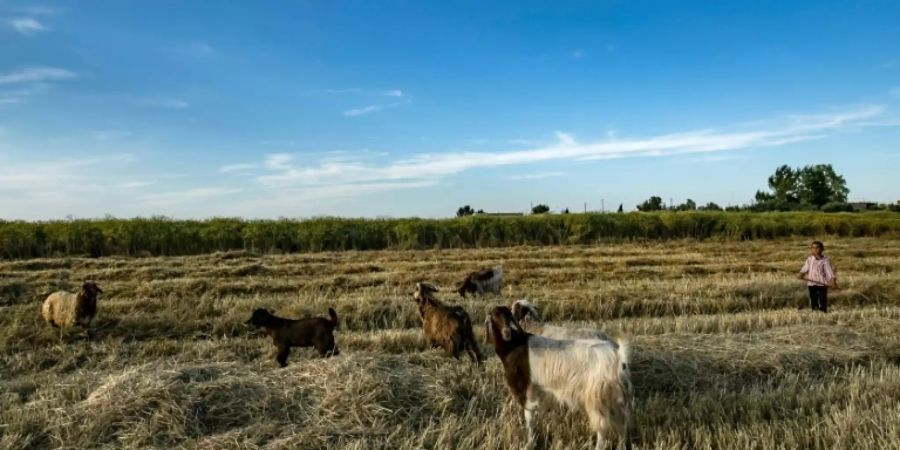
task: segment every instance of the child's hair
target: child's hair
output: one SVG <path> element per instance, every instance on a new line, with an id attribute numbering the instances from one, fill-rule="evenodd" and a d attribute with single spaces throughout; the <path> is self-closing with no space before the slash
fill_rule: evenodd
<path id="1" fill-rule="evenodd" d="M 816 240 L 812 242 L 811 245 L 818 247 L 821 252 L 824 252 L 825 248 L 824 244 L 820 241 Z"/>

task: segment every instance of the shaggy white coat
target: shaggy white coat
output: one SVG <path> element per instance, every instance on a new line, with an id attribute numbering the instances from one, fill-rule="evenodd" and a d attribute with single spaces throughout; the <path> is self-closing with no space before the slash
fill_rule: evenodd
<path id="1" fill-rule="evenodd" d="M 527 320 L 521 323 L 531 333 L 554 339 L 572 340 L 577 339 L 594 339 L 607 341 L 617 346 L 616 342 L 612 339 L 604 332 L 598 329 L 584 327 L 582 328 L 573 328 L 551 325 L 543 323 L 536 306 L 527 300 L 523 299 L 514 302 L 510 310 L 516 311 L 518 307 L 527 311 Z"/>
<path id="2" fill-rule="evenodd" d="M 605 439 L 617 435 L 620 441 L 626 441 L 630 416 L 630 379 L 628 369 L 629 347 L 626 341 L 596 340 L 562 340 L 533 335 L 528 338 L 528 350 L 531 387 L 527 393 L 525 412 L 529 443 L 533 442 L 535 433 L 533 421 L 538 402 L 538 391 L 547 392 L 572 409 L 582 409 L 587 415 L 591 429 L 596 433 L 598 450 L 604 447 Z"/>

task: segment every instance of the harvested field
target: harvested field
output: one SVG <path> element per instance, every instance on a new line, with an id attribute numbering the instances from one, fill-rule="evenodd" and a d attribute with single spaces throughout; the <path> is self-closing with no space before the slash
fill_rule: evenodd
<path id="1" fill-rule="evenodd" d="M 474 320 L 479 341 L 485 336 L 481 322 L 490 307 L 526 296 L 537 304 L 549 323 L 599 327 L 629 337 L 633 347 L 636 449 L 768 449 L 819 448 L 900 449 L 900 239 L 843 238 L 826 242 L 843 288 L 830 293 L 831 313 L 810 312 L 803 283 L 793 277 L 806 256 L 806 240 L 726 241 L 679 241 L 581 246 L 355 252 L 267 255 L 239 252 L 183 257 L 38 259 L 0 262 L 0 448 L 265 448 L 408 449 L 431 448 L 522 448 L 526 432 L 519 407 L 511 403 L 497 357 L 482 343 L 488 362 L 479 369 L 466 359 L 456 361 L 425 345 L 411 294 L 415 281 L 429 280 L 441 288 L 440 299 L 464 306 Z M 295 349 L 286 369 L 278 369 L 270 341 L 243 324 L 254 308 L 265 307 L 287 317 L 324 313 L 332 305 L 341 317 L 341 329 L 335 334 L 342 354 L 329 360 L 317 358 L 313 349 Z M 96 280 L 103 289 L 92 341 L 75 331 L 60 332 L 42 323 L 39 306 L 49 291 L 75 288 L 84 279 Z M 548 399 L 537 414 L 542 449 L 594 448 L 584 416 L 566 411 Z M 505 298 L 460 299 L 452 289 L 471 269 L 502 264 Z"/>

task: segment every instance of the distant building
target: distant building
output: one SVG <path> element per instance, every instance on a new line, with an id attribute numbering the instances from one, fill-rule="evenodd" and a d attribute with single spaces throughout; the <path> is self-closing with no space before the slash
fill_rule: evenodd
<path id="1" fill-rule="evenodd" d="M 855 211 L 859 211 L 874 210 L 878 209 L 878 203 L 874 202 L 869 202 L 861 201 L 859 202 L 850 202 L 849 204 L 853 209 Z"/>
<path id="2" fill-rule="evenodd" d="M 479 213 L 476 215 L 483 216 L 497 217 L 518 216 L 523 216 L 524 214 L 520 212 L 481 212 L 483 213 Z"/>

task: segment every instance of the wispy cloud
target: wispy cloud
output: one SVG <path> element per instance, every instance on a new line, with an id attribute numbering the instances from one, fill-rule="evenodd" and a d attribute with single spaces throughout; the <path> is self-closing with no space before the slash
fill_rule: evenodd
<path id="1" fill-rule="evenodd" d="M 892 89 L 889 92 L 893 97 L 900 98 L 900 87 L 896 87 Z"/>
<path id="2" fill-rule="evenodd" d="M 38 82 L 66 80 L 76 78 L 77 74 L 68 70 L 54 67 L 29 67 L 15 71 L 0 74 L 0 84 L 31 83 Z"/>
<path id="3" fill-rule="evenodd" d="M 233 173 L 246 172 L 250 171 L 259 167 L 260 166 L 256 164 L 244 163 L 240 163 L 238 164 L 226 165 L 219 168 L 219 171 L 223 173 Z"/>
<path id="4" fill-rule="evenodd" d="M 217 55 L 215 48 L 211 45 L 205 42 L 199 41 L 193 41 L 176 45 L 169 48 L 167 50 L 174 54 L 189 58 L 202 59 L 213 57 Z"/>
<path id="5" fill-rule="evenodd" d="M 309 94 L 317 95 L 315 94 L 326 95 L 354 94 L 365 92 L 360 88 L 326 88 L 324 89 L 317 89 L 308 91 L 308 95 Z"/>
<path id="6" fill-rule="evenodd" d="M 377 163 L 362 160 L 320 161 L 299 164 L 292 155 L 283 153 L 268 155 L 262 163 L 253 166 L 241 165 L 242 169 L 255 170 L 255 179 L 263 187 L 276 190 L 317 188 L 329 192 L 353 187 L 339 188 L 339 186 L 382 185 L 400 189 L 408 183 L 424 182 L 433 183 L 445 177 L 474 169 L 521 165 L 559 161 L 580 161 L 632 157 L 654 157 L 690 153 L 704 153 L 783 145 L 793 142 L 824 137 L 841 131 L 876 125 L 872 120 L 883 114 L 884 108 L 879 106 L 867 106 L 822 114 L 789 116 L 756 124 L 756 128 L 734 127 L 723 130 L 707 129 L 639 138 L 620 138 L 583 142 L 566 133 L 557 133 L 557 141 L 553 144 L 517 151 L 425 153 L 401 159 L 389 160 Z"/>
<path id="7" fill-rule="evenodd" d="M 580 49 L 576 49 L 568 52 L 568 56 L 574 59 L 581 59 L 585 57 L 585 53 L 584 50 Z"/>
<path id="8" fill-rule="evenodd" d="M 691 162 L 704 163 L 710 163 L 723 162 L 748 159 L 748 155 L 738 154 L 724 154 L 722 155 L 707 155 L 697 158 L 692 159 Z"/>
<path id="9" fill-rule="evenodd" d="M 42 94 L 48 91 L 51 86 L 49 83 L 38 82 L 36 83 L 32 83 L 24 86 L 18 85 L 13 89 L 7 90 L 0 90 L 0 104 L 4 104 L 9 105 L 23 103 L 33 96 Z"/>
<path id="10" fill-rule="evenodd" d="M 174 109 L 184 109 L 189 107 L 191 105 L 186 101 L 175 98 L 153 98 L 149 99 L 143 99 L 138 102 L 144 106 L 163 108 Z"/>
<path id="11" fill-rule="evenodd" d="M 349 117 L 355 117 L 370 114 L 410 103 L 412 100 L 402 89 L 376 90 L 353 87 L 354 88 L 326 88 L 307 91 L 307 95 L 352 95 L 353 97 L 368 98 L 372 103 L 367 105 L 343 110 L 343 115 Z M 389 103 L 385 103 L 386 97 L 393 99 L 394 101 Z"/>
<path id="12" fill-rule="evenodd" d="M 376 112 L 380 111 L 390 106 L 386 105 L 370 105 L 362 107 L 346 110 L 342 113 L 346 116 L 352 117 L 359 116 Z"/>
<path id="13" fill-rule="evenodd" d="M 55 7 L 43 6 L 30 6 L 19 9 L 24 13 L 29 15 L 42 16 L 50 16 L 58 14 L 63 10 Z"/>
<path id="14" fill-rule="evenodd" d="M 159 193 L 154 193 L 143 195 L 140 199 L 149 205 L 158 206 L 165 206 L 191 202 L 206 199 L 231 195 L 243 192 L 243 188 L 207 187 L 202 188 L 196 188 L 178 191 Z"/>
<path id="15" fill-rule="evenodd" d="M 548 172 L 527 174 L 507 176 L 507 180 L 532 180 L 563 176 L 566 173 L 562 172 L 556 171 L 554 172 Z"/>
<path id="16" fill-rule="evenodd" d="M 125 153 L 101 155 L 87 158 L 64 158 L 55 160 L 33 161 L 0 161 L 0 191 L 18 192 L 28 194 L 57 193 L 95 189 L 105 186 L 96 181 L 94 169 L 98 167 L 126 163 L 134 160 L 134 155 Z"/>
<path id="17" fill-rule="evenodd" d="M 30 17 L 20 17 L 11 19 L 8 22 L 10 27 L 17 32 L 25 36 L 31 36 L 40 32 L 47 31 L 50 29 L 35 19 Z"/>

